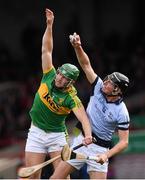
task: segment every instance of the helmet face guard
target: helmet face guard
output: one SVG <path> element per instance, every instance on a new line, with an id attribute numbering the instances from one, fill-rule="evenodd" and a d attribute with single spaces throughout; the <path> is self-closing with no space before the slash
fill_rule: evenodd
<path id="1" fill-rule="evenodd" d="M 64 64 L 56 70 L 69 80 L 66 86 L 67 87 L 75 81 L 76 81 L 78 77 L 80 72 L 78 68 L 75 66 L 71 64 L 68 63 Z"/>
<path id="2" fill-rule="evenodd" d="M 103 81 L 110 80 L 112 83 L 113 81 L 114 87 L 114 89 L 112 93 L 111 94 L 112 96 L 116 96 L 120 95 L 120 96 L 124 94 L 126 91 L 129 85 L 129 81 L 128 77 L 118 72 L 113 72 L 113 73 L 105 77 Z"/>

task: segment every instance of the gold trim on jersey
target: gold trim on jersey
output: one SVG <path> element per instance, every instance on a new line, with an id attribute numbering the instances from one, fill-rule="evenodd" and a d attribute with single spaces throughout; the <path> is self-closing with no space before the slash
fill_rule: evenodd
<path id="1" fill-rule="evenodd" d="M 76 96 L 77 93 L 74 87 L 73 87 L 68 90 L 69 94 L 73 99 L 75 104 L 75 107 L 72 109 L 75 110 L 83 106 L 81 100 L 77 97 L 79 96 Z"/>
<path id="2" fill-rule="evenodd" d="M 70 113 L 71 110 L 66 107 L 61 106 L 55 103 L 49 92 L 49 90 L 46 84 L 44 83 L 42 83 L 39 88 L 38 91 L 38 93 L 42 102 L 48 107 L 48 109 L 57 114 L 65 115 L 66 113 L 66 115 Z"/>
<path id="3" fill-rule="evenodd" d="M 43 74 L 45 74 L 52 70 L 54 67 L 53 66 L 49 68 L 48 69 L 43 71 Z"/>

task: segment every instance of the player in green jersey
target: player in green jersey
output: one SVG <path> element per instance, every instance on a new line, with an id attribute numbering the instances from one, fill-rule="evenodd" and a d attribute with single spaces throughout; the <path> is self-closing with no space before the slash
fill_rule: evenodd
<path id="1" fill-rule="evenodd" d="M 68 63 L 64 64 L 56 70 L 53 65 L 52 60 L 53 43 L 52 30 L 54 18 L 53 12 L 46 8 L 46 20 L 47 26 L 43 37 L 42 44 L 42 64 L 43 76 L 41 81 L 40 86 L 35 96 L 34 100 L 33 105 L 30 111 L 30 114 L 32 121 L 31 127 L 30 127 L 26 144 L 25 151 L 25 156 L 26 166 L 30 166 L 35 165 L 41 163 L 45 160 L 47 152 L 49 154 L 50 158 L 52 158 L 60 154 L 63 146 L 67 143 L 66 138 L 66 132 L 65 119 L 72 110 L 77 118 L 82 124 L 85 133 L 85 137 L 83 141 L 84 144 L 89 144 L 92 142 L 91 129 L 89 121 L 84 108 L 80 100 L 77 95 L 77 91 L 73 85 L 77 79 L 79 75 L 79 71 L 77 67 L 73 65 Z M 32 178 L 40 178 L 41 171 L 32 176 Z M 55 169 L 61 159 L 57 159 L 53 164 Z"/>

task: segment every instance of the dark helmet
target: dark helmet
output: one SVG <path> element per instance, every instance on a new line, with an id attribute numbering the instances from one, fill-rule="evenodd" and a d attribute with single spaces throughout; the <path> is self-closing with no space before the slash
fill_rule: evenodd
<path id="1" fill-rule="evenodd" d="M 76 81 L 78 77 L 80 72 L 78 68 L 74 65 L 67 63 L 65 64 L 63 64 L 60 68 L 59 66 L 58 70 L 62 75 L 71 80 L 72 80 Z"/>
<path id="2" fill-rule="evenodd" d="M 113 73 L 109 75 L 104 79 L 110 79 L 114 84 L 118 85 L 118 86 L 121 90 L 122 93 L 124 93 L 127 89 L 129 85 L 129 78 L 123 74 L 118 72 L 113 72 Z"/>

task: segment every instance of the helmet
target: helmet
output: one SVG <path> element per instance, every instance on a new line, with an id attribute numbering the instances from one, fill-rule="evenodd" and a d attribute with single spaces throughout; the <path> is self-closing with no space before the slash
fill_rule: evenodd
<path id="1" fill-rule="evenodd" d="M 65 64 L 63 64 L 60 68 L 59 66 L 58 70 L 61 74 L 67 78 L 70 78 L 68 79 L 72 80 L 76 81 L 78 77 L 80 72 L 78 68 L 75 66 L 71 64 L 67 63 Z"/>
<path id="2" fill-rule="evenodd" d="M 124 93 L 128 87 L 129 85 L 129 81 L 128 77 L 121 73 L 117 72 L 113 72 L 113 73 L 109 75 L 104 79 L 110 79 L 114 84 L 118 85 L 118 86 L 121 90 L 122 93 Z"/>

